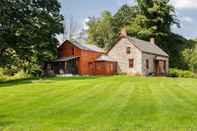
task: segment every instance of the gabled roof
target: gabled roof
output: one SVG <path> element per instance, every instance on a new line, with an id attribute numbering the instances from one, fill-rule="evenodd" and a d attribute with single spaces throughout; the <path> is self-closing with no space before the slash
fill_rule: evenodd
<path id="1" fill-rule="evenodd" d="M 95 45 L 86 44 L 82 44 L 76 41 L 73 41 L 65 40 L 68 41 L 74 45 L 75 46 L 79 48 L 80 49 L 90 51 L 99 52 L 104 53 L 104 50 L 100 48 Z M 65 42 L 64 41 L 64 43 L 65 43 Z"/>
<path id="2" fill-rule="evenodd" d="M 97 61 L 106 61 L 115 62 L 115 60 L 113 60 L 110 56 L 106 55 L 102 54 L 104 55 L 99 56 L 96 60 Z"/>
<path id="3" fill-rule="evenodd" d="M 155 44 L 153 44 L 149 42 L 142 40 L 132 37 L 127 37 L 127 38 L 129 41 L 130 42 L 140 50 L 143 52 L 152 54 L 164 56 L 168 57 L 168 54 L 160 48 Z"/>
<path id="4" fill-rule="evenodd" d="M 120 37 L 115 45 L 106 52 L 109 53 L 114 47 L 118 42 L 119 41 L 124 38 L 127 39 L 128 39 L 128 41 L 141 51 L 145 53 L 147 53 L 157 55 L 168 57 L 168 54 L 155 44 L 153 44 L 150 42 L 138 39 L 134 37 L 125 36 L 121 36 L 123 37 Z"/>
<path id="5" fill-rule="evenodd" d="M 100 48 L 95 45 L 86 44 L 82 44 L 78 42 L 74 41 L 76 42 L 73 42 L 74 45 L 81 49 L 92 51 L 100 52 L 104 52 L 104 50 Z"/>

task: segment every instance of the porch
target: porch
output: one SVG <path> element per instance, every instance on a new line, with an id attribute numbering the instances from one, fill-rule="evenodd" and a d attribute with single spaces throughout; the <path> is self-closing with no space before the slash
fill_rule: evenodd
<path id="1" fill-rule="evenodd" d="M 47 70 L 45 71 L 48 75 L 51 74 L 72 74 L 74 75 L 79 74 L 79 67 L 78 69 L 79 63 L 79 57 L 63 57 L 65 58 L 60 58 L 49 62 L 47 63 L 45 69 Z"/>
<path id="2" fill-rule="evenodd" d="M 154 68 L 155 72 L 154 70 L 156 76 L 166 76 L 168 73 L 168 68 L 167 70 L 168 65 L 167 64 L 167 60 L 165 58 L 161 57 L 156 57 L 154 61 Z"/>

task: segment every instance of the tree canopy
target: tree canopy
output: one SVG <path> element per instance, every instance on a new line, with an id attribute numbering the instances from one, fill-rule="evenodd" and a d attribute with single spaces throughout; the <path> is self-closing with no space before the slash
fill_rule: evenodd
<path id="1" fill-rule="evenodd" d="M 131 21 L 133 21 L 138 13 L 139 13 L 139 10 L 137 6 L 133 6 L 123 5 L 115 14 L 113 17 L 112 24 L 113 31 L 116 33 L 119 33 L 122 27 L 123 28 L 125 26 L 129 25 Z"/>
<path id="2" fill-rule="evenodd" d="M 89 27 L 88 34 L 88 38 L 89 36 L 88 42 L 94 44 L 95 44 L 100 47 L 102 48 L 106 48 L 110 46 L 114 41 L 113 40 L 113 36 L 114 34 L 112 28 L 112 24 L 111 26 L 113 18 L 110 12 L 106 11 L 105 10 L 102 14 L 101 18 L 100 19 L 96 19 L 95 17 L 88 18 L 90 19 L 88 23 L 87 23 L 90 28 Z"/>
<path id="3" fill-rule="evenodd" d="M 172 32 L 171 28 L 174 24 L 175 26 L 180 27 L 179 21 L 176 16 L 175 8 L 169 3 L 169 0 L 137 0 L 137 5 L 130 6 L 128 5 L 124 5 L 112 16 L 110 16 L 110 21 L 108 21 L 108 29 L 102 27 L 104 27 L 101 23 L 106 23 L 106 19 L 102 14 L 100 18 L 95 18 L 88 23 L 89 28 L 88 32 L 89 36 L 88 37 L 89 43 L 99 45 L 97 46 L 103 47 L 107 49 L 113 46 L 119 37 L 120 30 L 124 27 L 127 27 L 128 35 L 149 41 L 151 37 L 155 38 L 158 45 L 170 55 L 170 67 L 184 68 L 188 67 L 182 57 L 182 51 L 186 48 L 190 46 L 189 41 L 183 37 L 179 35 Z M 106 36 L 112 35 L 110 38 Z M 94 40 L 99 39 L 99 42 Z M 103 36 L 103 31 L 105 33 Z"/>
<path id="4" fill-rule="evenodd" d="M 179 25 L 178 21 L 176 18 L 175 14 L 175 10 L 173 6 L 169 4 L 169 0 L 137 0 L 138 4 L 133 6 L 125 5 L 122 6 L 114 15 L 108 23 L 108 26 L 111 26 L 112 32 L 113 30 L 114 35 L 113 39 L 116 39 L 121 29 L 125 26 L 127 26 L 128 32 L 130 35 L 138 37 L 147 40 L 151 37 L 155 37 L 157 39 L 168 36 L 171 32 L 171 26 L 175 23 L 178 27 Z M 89 24 L 89 35 L 89 39 L 92 39 L 92 37 L 94 33 L 95 35 L 97 30 L 94 31 L 91 29 L 96 28 L 100 28 L 101 24 L 97 24 L 100 23 L 104 23 L 105 19 L 103 15 L 100 18 L 96 19 L 95 24 Z M 98 31 L 96 36 L 96 37 L 100 37 L 101 29 L 99 33 Z M 91 40 L 90 43 L 94 43 Z M 109 23 L 111 20 L 111 24 Z M 114 42 L 114 40 L 111 41 Z"/>
<path id="5" fill-rule="evenodd" d="M 141 27 L 139 31 L 137 31 L 139 36 L 144 37 L 142 36 L 149 37 L 155 37 L 155 38 L 159 37 L 166 36 L 170 33 L 171 33 L 171 26 L 174 24 L 178 26 L 179 28 L 179 24 L 177 18 L 176 20 L 175 10 L 173 6 L 169 4 L 169 0 L 138 0 L 138 5 L 140 12 L 137 16 L 133 22 L 137 21 L 138 26 L 140 26 Z"/>
<path id="6" fill-rule="evenodd" d="M 191 70 L 196 73 L 197 73 L 197 39 L 193 39 L 195 40 L 191 40 L 190 44 L 191 42 L 191 44 L 190 48 L 186 48 L 182 53 L 184 59 L 187 63 L 190 69 Z"/>
<path id="7" fill-rule="evenodd" d="M 50 59 L 56 57 L 56 47 L 57 43 L 56 34 L 63 33 L 63 25 L 62 23 L 63 17 L 60 13 L 60 3 L 56 0 L 27 0 L 23 1 L 19 0 L 1 0 L 0 5 L 0 15 L 1 13 L 0 22 L 0 62 L 1 66 L 12 67 L 9 65 L 14 65 L 20 68 L 24 68 L 24 69 L 28 70 L 27 66 L 29 67 L 34 65 L 38 65 L 42 62 Z M 22 62 L 24 64 L 19 64 Z M 13 62 L 17 60 L 17 62 Z M 14 58 L 17 57 L 17 59 Z"/>

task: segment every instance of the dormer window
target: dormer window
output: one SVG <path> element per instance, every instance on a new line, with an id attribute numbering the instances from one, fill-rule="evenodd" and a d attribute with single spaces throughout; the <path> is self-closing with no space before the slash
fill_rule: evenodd
<path id="1" fill-rule="evenodd" d="M 127 47 L 126 52 L 128 54 L 132 53 L 131 52 L 131 47 Z"/>

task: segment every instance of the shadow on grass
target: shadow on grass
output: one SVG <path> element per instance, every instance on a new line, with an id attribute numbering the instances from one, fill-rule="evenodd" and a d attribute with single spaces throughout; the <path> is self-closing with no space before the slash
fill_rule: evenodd
<path id="1" fill-rule="evenodd" d="M 79 81 L 80 80 L 91 80 L 101 78 L 101 77 L 92 76 L 90 77 L 83 76 L 80 76 L 76 77 L 47 77 L 33 78 L 19 79 L 15 80 L 1 81 L 0 82 L 0 88 L 7 87 L 11 87 L 17 85 L 21 85 L 34 83 L 32 82 L 38 80 L 43 80 L 42 83 L 52 83 L 56 81 L 68 81 L 73 80 L 71 81 L 75 80 Z M 49 80 L 51 81 L 46 81 Z M 39 84 L 39 81 L 38 82 Z"/>
<path id="2" fill-rule="evenodd" d="M 96 76 L 75 76 L 77 77 L 74 76 L 72 77 L 53 77 L 43 78 L 43 80 L 47 80 L 58 81 L 63 81 L 76 80 L 91 80 L 100 78 L 102 77 Z"/>
<path id="3" fill-rule="evenodd" d="M 11 80 L 4 81 L 0 81 L 0 88 L 3 87 L 7 87 L 16 85 L 21 84 L 28 84 L 32 83 L 32 80 L 37 80 L 40 78 L 27 78 L 23 79 Z"/>
<path id="4" fill-rule="evenodd" d="M 9 119 L 5 116 L 7 115 L 0 115 L 0 131 L 1 129 L 1 128 L 6 127 L 14 123 L 14 122 L 6 119 Z"/>

